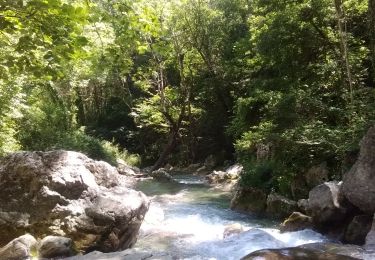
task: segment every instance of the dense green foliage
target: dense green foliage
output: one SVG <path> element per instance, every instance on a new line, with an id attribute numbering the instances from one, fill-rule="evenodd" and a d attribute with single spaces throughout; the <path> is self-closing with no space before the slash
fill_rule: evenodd
<path id="1" fill-rule="evenodd" d="M 82 151 L 96 158 L 114 162 L 118 156 L 136 163 L 139 159 L 129 153 L 140 154 L 144 165 L 154 164 L 157 168 L 165 163 L 186 164 L 202 160 L 212 153 L 222 161 L 236 159 L 245 165 L 246 173 L 242 180 L 243 185 L 274 189 L 286 194 L 290 194 L 290 184 L 313 165 L 326 161 L 332 178 L 339 178 L 350 165 L 364 131 L 375 120 L 375 65 L 375 6 L 372 0 L 302 0 L 298 1 L 262 0 L 249 1 L 243 0 L 118 0 L 114 1 L 94 0 L 3 0 L 0 4 L 0 154 L 18 150 L 44 150 L 61 148 Z"/>

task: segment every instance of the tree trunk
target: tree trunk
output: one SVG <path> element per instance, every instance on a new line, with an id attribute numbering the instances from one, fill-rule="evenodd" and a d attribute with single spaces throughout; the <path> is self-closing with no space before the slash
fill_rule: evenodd
<path id="1" fill-rule="evenodd" d="M 338 22 L 338 26 L 340 41 L 340 45 L 343 65 L 345 66 L 345 71 L 344 75 L 346 75 L 348 88 L 349 91 L 350 103 L 351 108 L 353 108 L 353 103 L 354 99 L 353 94 L 353 83 L 348 53 L 347 34 L 345 15 L 343 8 L 343 0 L 334 0 L 336 13 Z"/>
<path id="2" fill-rule="evenodd" d="M 180 85 L 183 101 L 182 99 L 181 110 L 178 118 L 175 122 L 170 114 L 169 116 L 168 111 L 164 111 L 163 114 L 169 123 L 171 128 L 171 132 L 169 136 L 167 144 L 158 159 L 152 167 L 151 172 L 157 169 L 162 166 L 165 162 L 167 158 L 172 152 L 177 144 L 177 140 L 182 123 L 182 121 L 185 117 L 187 105 L 189 104 L 190 98 L 190 89 L 186 82 L 184 72 L 184 55 L 180 53 L 177 56 L 179 66 L 179 70 L 181 79 Z M 161 99 L 163 108 L 165 104 Z"/>
<path id="3" fill-rule="evenodd" d="M 164 164 L 166 160 L 169 155 L 174 149 L 176 145 L 177 141 L 178 134 L 178 130 L 173 129 L 170 134 L 168 140 L 168 141 L 163 151 L 156 162 L 155 163 L 152 167 L 151 170 L 151 172 L 158 169 L 159 168 Z"/>
<path id="4" fill-rule="evenodd" d="M 372 65 L 372 71 L 374 83 L 375 83 L 375 0 L 369 0 L 368 5 L 368 11 L 369 23 L 370 43 L 370 50 Z"/>

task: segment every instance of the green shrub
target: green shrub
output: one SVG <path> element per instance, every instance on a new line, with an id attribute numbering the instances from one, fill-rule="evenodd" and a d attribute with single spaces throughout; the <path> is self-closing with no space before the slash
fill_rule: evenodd
<path id="1" fill-rule="evenodd" d="M 118 146 L 108 141 L 103 140 L 87 135 L 82 129 L 72 132 L 68 132 L 60 136 L 56 143 L 46 146 L 43 150 L 59 149 L 70 150 L 81 152 L 85 154 L 89 157 L 96 160 L 102 160 L 107 162 L 113 165 L 117 165 L 117 159 L 123 159 L 127 164 L 135 166 L 140 164 L 140 157 L 135 154 L 130 154 L 126 149 L 122 149 Z"/>
<path id="2" fill-rule="evenodd" d="M 245 169 L 243 176 L 242 174 L 240 182 L 242 186 L 247 187 L 253 187 L 260 188 L 265 190 L 269 190 L 271 188 L 272 182 L 272 178 L 274 171 L 274 166 L 273 162 L 267 161 L 266 161 L 259 163 L 251 161 L 249 162 L 243 161 L 244 171 Z"/>
<path id="3" fill-rule="evenodd" d="M 272 190 L 286 196 L 291 196 L 290 184 L 293 178 L 293 177 L 285 168 L 285 167 L 278 162 L 270 160 L 261 161 L 257 162 L 254 160 L 247 161 L 242 159 L 242 163 L 244 167 L 244 174 L 242 174 L 240 181 L 240 185 L 244 187 L 253 187 L 258 188 L 263 190 L 267 193 L 271 192 Z"/>
<path id="4" fill-rule="evenodd" d="M 100 142 L 106 153 L 111 155 L 112 157 L 113 158 L 120 159 L 124 161 L 128 164 L 134 166 L 140 166 L 141 162 L 141 157 L 137 154 L 133 154 L 129 153 L 126 149 L 122 149 L 117 145 L 113 144 L 112 142 L 106 141 L 102 141 Z"/>
<path id="5" fill-rule="evenodd" d="M 38 150 L 43 151 L 61 149 L 81 152 L 94 159 L 99 160 L 103 160 L 111 164 L 115 165 L 117 159 L 121 159 L 131 165 L 139 165 L 140 161 L 139 156 L 128 153 L 128 151 L 119 147 L 111 142 L 107 141 L 88 135 L 85 130 L 85 127 L 77 128 L 75 122 L 75 107 L 70 108 L 47 97 L 39 98 L 37 90 L 29 99 L 28 104 L 23 111 L 24 116 L 19 119 L 18 125 L 20 126 L 17 135 L 21 148 L 25 150 Z M 0 146 L 1 144 L 1 134 L 5 131 L 0 131 Z"/>

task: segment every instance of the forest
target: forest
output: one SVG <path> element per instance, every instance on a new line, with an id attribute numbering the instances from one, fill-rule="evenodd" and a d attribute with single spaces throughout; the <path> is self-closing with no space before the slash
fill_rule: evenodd
<path id="1" fill-rule="evenodd" d="M 275 191 L 290 197 L 295 197 L 290 185 L 310 167 L 324 162 L 329 169 L 331 180 L 338 180 L 352 166 L 357 154 L 360 140 L 375 118 L 375 0 L 93 0 L 0 0 L 0 156 L 22 150 L 50 150 L 63 149 L 83 152 L 92 158 L 104 160 L 113 164 L 120 158 L 131 164 L 156 169 L 166 165 L 187 165 L 205 160 L 211 154 L 221 163 L 238 161 L 244 166 L 245 172 L 241 180 L 242 185 Z"/>

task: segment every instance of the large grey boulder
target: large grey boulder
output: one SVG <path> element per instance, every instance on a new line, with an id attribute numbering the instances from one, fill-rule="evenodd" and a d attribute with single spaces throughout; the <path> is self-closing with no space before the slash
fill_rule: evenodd
<path id="1" fill-rule="evenodd" d="M 267 196 L 267 205 L 266 212 L 270 217 L 279 218 L 285 218 L 287 217 L 294 212 L 298 210 L 297 202 L 287 198 L 281 195 L 274 192 L 273 192 Z"/>
<path id="2" fill-rule="evenodd" d="M 346 217 L 347 209 L 344 205 L 344 199 L 340 191 L 340 186 L 342 184 L 334 181 L 331 182 L 327 182 L 323 184 L 319 185 L 314 188 L 309 192 L 308 207 L 308 211 L 309 215 L 313 218 L 314 223 L 320 224 L 322 223 L 337 222 Z"/>
<path id="3" fill-rule="evenodd" d="M 86 156 L 77 152 L 59 151 L 49 152 L 23 152 L 15 153 L 4 158 L 0 162 L 0 217 L 1 243 L 12 239 L 27 231 L 40 238 L 49 235 L 70 237 L 81 252 L 96 249 L 105 252 L 121 250 L 131 247 L 135 244 L 140 226 L 149 206 L 149 201 L 143 193 L 127 188 L 129 182 L 127 178 L 119 174 L 115 168 L 104 162 L 91 160 Z"/>
<path id="4" fill-rule="evenodd" d="M 349 172 L 345 174 L 343 181 L 343 185 L 342 189 L 345 196 L 351 203 L 363 211 L 371 214 L 375 213 L 375 126 L 370 128 L 367 133 L 362 140 L 360 144 L 360 149 L 359 158 Z"/>
<path id="5" fill-rule="evenodd" d="M 3 260 L 14 260 L 27 259 L 30 257 L 34 254 L 35 256 L 37 245 L 37 241 L 32 235 L 28 234 L 21 236 L 11 241 L 7 244 L 4 247 L 0 248 L 0 259 Z"/>

